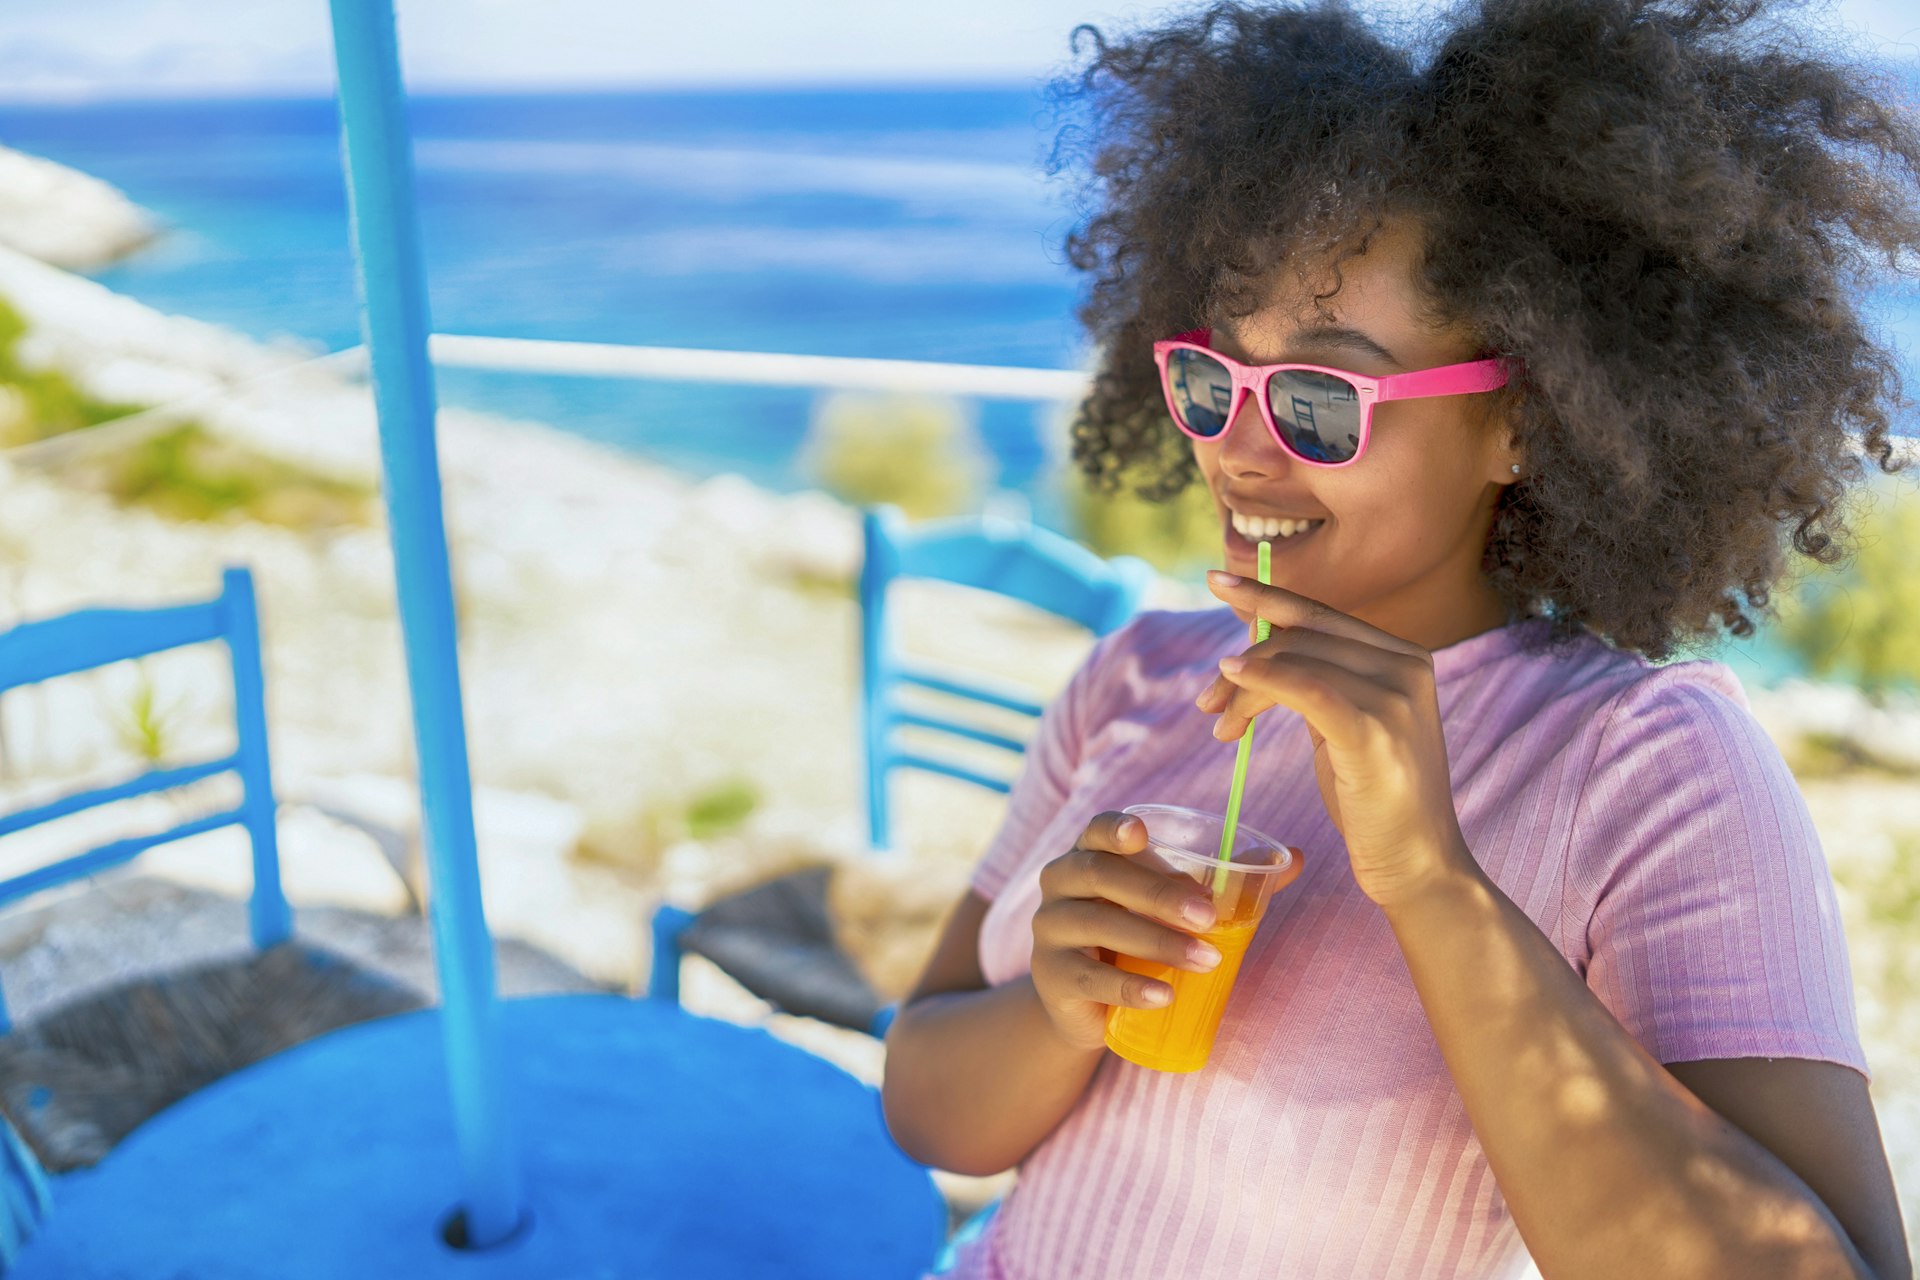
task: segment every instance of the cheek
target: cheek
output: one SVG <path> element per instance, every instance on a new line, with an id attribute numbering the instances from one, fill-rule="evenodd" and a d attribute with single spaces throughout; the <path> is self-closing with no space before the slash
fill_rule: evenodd
<path id="1" fill-rule="evenodd" d="M 1210 490 L 1217 493 L 1220 468 L 1219 460 L 1220 448 L 1218 444 L 1205 444 L 1189 439 L 1192 454 L 1201 475 L 1207 483 Z"/>
<path id="2" fill-rule="evenodd" d="M 1342 496 L 1348 510 L 1372 528 L 1390 537 L 1398 531 L 1410 531 L 1410 537 L 1429 537 L 1471 510 L 1478 487 L 1474 475 L 1473 444 L 1448 421 L 1429 418 L 1423 421 L 1403 419 L 1395 425 L 1406 429 L 1375 434 L 1367 454 L 1350 474 L 1353 482 Z"/>
<path id="3" fill-rule="evenodd" d="M 1204 486 L 1215 509 L 1224 514 L 1224 504 L 1220 496 L 1223 488 L 1223 474 L 1220 467 L 1220 448 L 1216 445 L 1203 445 L 1193 441 L 1193 455 L 1198 471 L 1198 482 Z"/>

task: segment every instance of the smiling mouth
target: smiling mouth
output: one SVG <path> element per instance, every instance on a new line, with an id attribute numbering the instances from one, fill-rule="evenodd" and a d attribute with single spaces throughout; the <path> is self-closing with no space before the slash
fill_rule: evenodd
<path id="1" fill-rule="evenodd" d="M 1258 542 L 1269 541 L 1275 554 L 1313 540 L 1326 522 L 1325 518 L 1306 522 L 1265 520 L 1253 517 L 1244 517 L 1227 509 L 1224 525 L 1225 540 L 1228 551 L 1251 557 L 1257 553 Z"/>

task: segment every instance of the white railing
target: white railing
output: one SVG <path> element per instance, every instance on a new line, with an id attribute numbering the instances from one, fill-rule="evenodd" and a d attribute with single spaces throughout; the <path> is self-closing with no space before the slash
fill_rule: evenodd
<path id="1" fill-rule="evenodd" d="M 1075 401 L 1086 393 L 1090 375 L 1076 371 L 870 358 L 856 358 L 444 334 L 430 336 L 430 355 L 436 367 L 571 376 L 927 394 L 1044 403 Z M 330 369 L 346 377 L 366 376 L 367 348 L 358 345 L 278 368 L 258 378 L 203 389 L 185 397 L 75 431 L 2 449 L 0 458 L 23 465 L 56 463 L 77 450 L 130 444 L 166 428 L 227 395 L 304 370 Z"/>
<path id="2" fill-rule="evenodd" d="M 708 382 L 821 389 L 895 391 L 1023 401 L 1070 401 L 1085 394 L 1089 375 L 1076 371 L 899 360 L 636 346 L 614 344 L 435 334 L 431 338 L 429 350 L 435 365 L 561 375 Z"/>

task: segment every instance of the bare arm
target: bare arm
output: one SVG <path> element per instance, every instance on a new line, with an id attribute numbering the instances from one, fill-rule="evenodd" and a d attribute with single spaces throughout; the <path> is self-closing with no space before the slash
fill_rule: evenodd
<path id="1" fill-rule="evenodd" d="M 982 1177 L 1014 1166 L 1056 1126 L 1082 1095 L 1105 1049 L 1075 1045 L 1060 1038 L 1047 1017 L 1029 977 L 989 989 L 978 964 L 977 937 L 988 901 L 969 891 L 952 911 L 930 964 L 889 1030 L 882 1100 L 887 1123 L 900 1148 L 924 1164 Z"/>
<path id="2" fill-rule="evenodd" d="M 1447 1065 L 1522 1236 L 1548 1280 L 1589 1277 L 1841 1277 L 1904 1280 L 1911 1275 L 1891 1183 L 1862 1078 L 1831 1064 L 1749 1061 L 1683 1064 L 1671 1070 L 1650 1057 L 1593 994 L 1539 929 L 1482 873 L 1462 847 L 1439 880 L 1384 906 Z M 1718 1111 L 1682 1084 L 1682 1077 L 1702 1087 Z"/>
<path id="3" fill-rule="evenodd" d="M 1726 1059 L 1668 1063 L 1668 1070 L 1687 1089 L 1787 1165 L 1835 1217 L 1878 1277 L 1903 1280 L 1911 1275 L 1899 1207 L 1866 1080 L 1851 1068 L 1832 1063 L 1797 1059 Z"/>
<path id="4" fill-rule="evenodd" d="M 1214 572 L 1208 579 L 1216 594 L 1272 623 L 1270 638 L 1229 659 L 1195 703 L 1220 717 L 1214 736 L 1231 740 L 1267 706 L 1287 705 L 1307 720 L 1323 802 L 1345 841 L 1357 885 L 1384 911 L 1457 1091 L 1521 1234 L 1548 1279 L 1846 1277 L 1904 1280 L 1910 1273 L 1884 1155 L 1876 1141 L 1863 1081 L 1820 1069 L 1698 1064 L 1683 1073 L 1716 1101 L 1712 1107 L 1638 1044 L 1535 924 L 1481 870 L 1460 831 L 1430 651 L 1293 591 Z M 1768 1113 L 1781 1107 L 1800 1113 L 1796 1121 Z"/>
<path id="5" fill-rule="evenodd" d="M 882 1101 L 887 1124 L 900 1148 L 927 1165 L 983 1176 L 1018 1165 L 1078 1103 L 1104 1054 L 1104 1025 L 1109 1006 L 1156 1007 L 1172 999 L 1168 984 L 1122 971 L 1107 962 L 1114 951 L 1201 972 L 1218 965 L 1218 953 L 1183 930 L 1210 926 L 1214 908 L 1192 881 L 1161 874 L 1131 859 L 1146 848 L 1146 828 L 1135 818 L 1106 812 L 1092 819 L 1074 848 L 1046 865 L 1040 875 L 1042 901 L 1034 916 L 1031 974 L 989 989 L 979 966 L 978 935 L 988 903 L 970 892 L 952 912 L 930 964 L 889 1031 Z"/>

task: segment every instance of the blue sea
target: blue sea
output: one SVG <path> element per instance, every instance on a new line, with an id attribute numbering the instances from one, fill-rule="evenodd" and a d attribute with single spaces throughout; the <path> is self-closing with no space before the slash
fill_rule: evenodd
<path id="1" fill-rule="evenodd" d="M 1075 280 L 1062 255 L 1070 208 L 1064 185 L 1045 178 L 1049 108 L 1036 89 L 730 91 L 415 98 L 411 110 L 434 328 L 457 333 L 1061 368 L 1081 363 Z M 151 249 L 99 275 L 102 283 L 163 309 L 223 323 L 259 337 L 289 333 L 334 350 L 360 341 L 336 109 L 331 100 L 0 105 L 0 142 L 100 176 L 164 219 L 172 231 Z M 441 376 L 442 401 L 536 418 L 698 474 L 731 469 L 783 489 L 805 483 L 794 461 L 814 404 L 812 392 L 451 371 Z M 1055 417 L 1026 404 L 981 404 L 979 423 L 1007 488 L 1033 488 L 1048 462 L 1042 434 Z"/>

